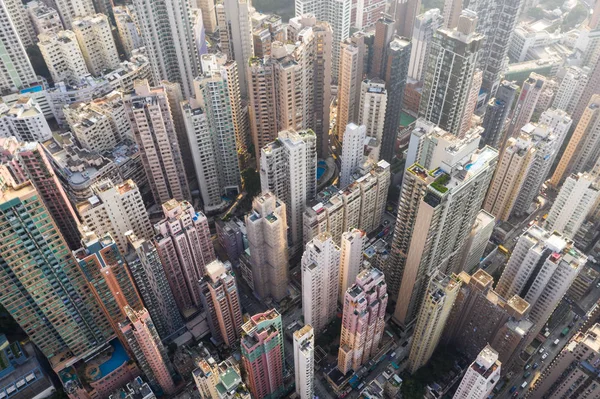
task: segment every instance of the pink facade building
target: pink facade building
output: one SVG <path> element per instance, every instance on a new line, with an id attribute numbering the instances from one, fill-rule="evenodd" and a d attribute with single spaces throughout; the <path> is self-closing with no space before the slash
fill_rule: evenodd
<path id="1" fill-rule="evenodd" d="M 355 284 L 346 291 L 344 300 L 340 346 L 338 356 L 338 368 L 344 375 L 351 370 L 357 371 L 360 366 L 364 364 L 376 353 L 381 341 L 385 326 L 385 312 L 388 299 L 387 289 L 383 272 L 375 268 L 369 268 L 358 274 Z"/>
<path id="2" fill-rule="evenodd" d="M 243 336 L 241 342 L 242 362 L 247 374 L 247 383 L 254 399 L 273 399 L 281 397 L 284 391 L 283 373 L 284 369 L 284 351 L 282 317 L 277 310 L 273 309 L 253 316 L 242 326 Z"/>
<path id="3" fill-rule="evenodd" d="M 200 212 L 196 212 L 190 203 L 186 201 L 178 201 L 173 199 L 162 205 L 165 218 L 154 225 L 156 234 L 155 241 L 156 247 L 164 267 L 167 278 L 179 310 L 186 316 L 190 316 L 201 305 L 201 297 L 199 281 L 206 272 L 206 265 L 216 259 L 213 245 L 212 245 L 208 223 L 206 216 Z"/>
<path id="4" fill-rule="evenodd" d="M 174 392 L 175 386 L 172 377 L 172 367 L 169 360 L 166 349 L 163 345 L 147 310 L 143 309 L 138 312 L 126 305 L 125 309 L 130 323 L 120 325 L 120 328 L 128 343 L 140 367 L 148 379 L 153 388 L 160 389 L 167 395 Z"/>

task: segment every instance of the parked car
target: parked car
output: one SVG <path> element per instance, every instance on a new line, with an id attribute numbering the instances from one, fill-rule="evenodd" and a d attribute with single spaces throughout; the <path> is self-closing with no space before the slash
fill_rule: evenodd
<path id="1" fill-rule="evenodd" d="M 538 363 L 534 363 L 532 367 L 533 370 L 537 369 L 539 366 L 539 364 Z"/>
<path id="2" fill-rule="evenodd" d="M 531 374 L 530 370 L 529 372 L 528 370 L 523 376 L 524 379 L 528 378 Z"/>
<path id="3" fill-rule="evenodd" d="M 538 353 L 542 354 L 543 353 L 545 349 L 542 347 L 541 347 L 538 352 Z"/>
<path id="4" fill-rule="evenodd" d="M 541 358 L 543 360 L 544 360 L 548 357 L 548 353 L 544 353 Z"/>

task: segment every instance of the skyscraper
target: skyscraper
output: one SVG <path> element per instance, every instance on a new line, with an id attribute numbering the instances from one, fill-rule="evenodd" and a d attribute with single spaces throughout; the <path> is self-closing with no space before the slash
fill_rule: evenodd
<path id="1" fill-rule="evenodd" d="M 470 0 L 466 6 L 468 10 L 475 12 L 478 18 L 476 31 L 483 36 L 480 53 L 477 62 L 477 66 L 483 73 L 482 89 L 486 94 L 488 100 L 495 95 L 503 73 L 507 65 L 507 57 L 512 35 L 515 28 L 523 0 Z"/>
<path id="2" fill-rule="evenodd" d="M 551 186 L 558 188 L 565 178 L 573 173 L 583 172 L 591 170 L 597 158 L 591 155 L 597 153 L 597 148 L 600 148 L 600 95 L 594 95 L 583 112 L 558 164 L 550 181 Z"/>
<path id="3" fill-rule="evenodd" d="M 550 364 L 545 368 L 536 382 L 532 394 L 536 397 L 556 397 L 567 396 L 574 399 L 581 399 L 600 395 L 600 386 L 598 382 L 597 363 L 600 359 L 600 325 L 596 324 L 586 331 L 579 331 L 575 335 Z"/>
<path id="4" fill-rule="evenodd" d="M 566 237 L 572 239 L 575 235 L 596 203 L 600 195 L 595 176 L 585 173 L 580 173 L 569 176 L 563 184 L 549 212 L 545 222 L 545 228 L 549 231 L 557 231 L 561 233 Z"/>
<path id="5" fill-rule="evenodd" d="M 316 171 L 317 165 L 316 136 L 310 129 L 298 132 L 291 130 L 280 131 L 276 141 L 268 144 L 261 149 L 260 168 L 261 187 L 263 192 L 271 191 L 278 198 L 284 202 L 286 206 L 287 223 L 289 228 L 288 242 L 293 255 L 302 249 L 303 233 L 303 215 L 307 201 L 313 200 L 316 194 Z"/>
<path id="6" fill-rule="evenodd" d="M 519 239 L 496 287 L 498 294 L 506 298 L 516 294 L 522 297 L 532 306 L 528 318 L 535 324 L 533 337 L 540 331 L 571 284 L 586 262 L 588 258 L 573 246 L 572 242 L 557 232 L 551 233 L 533 224 Z"/>
<path id="7" fill-rule="evenodd" d="M 15 92 L 37 81 L 37 78 L 26 52 L 23 43 L 19 40 L 19 36 L 16 28 L 11 19 L 11 15 L 6 2 L 0 3 L 0 33 L 1 31 L 0 39 L 2 46 L 0 53 L 0 90 L 7 90 Z"/>
<path id="8" fill-rule="evenodd" d="M 480 144 L 482 146 L 487 145 L 500 150 L 504 148 L 505 140 L 505 129 L 508 122 L 507 118 L 510 112 L 519 87 L 513 82 L 504 81 L 499 84 L 495 97 L 489 100 L 483 120 L 483 124 L 484 130 Z"/>
<path id="9" fill-rule="evenodd" d="M 440 273 L 435 273 L 431 278 L 424 296 L 415 327 L 412 344 L 408 360 L 408 369 L 410 373 L 414 373 L 429 361 L 442 337 L 442 333 L 444 329 L 460 287 L 460 282 L 451 277 L 446 276 Z"/>
<path id="10" fill-rule="evenodd" d="M 295 0 L 295 16 L 300 17 L 306 14 L 313 14 L 317 20 L 328 22 L 331 27 L 333 33 L 332 38 L 332 60 L 331 77 L 333 81 L 338 81 L 340 58 L 340 45 L 350 35 L 351 17 L 352 0 Z"/>
<path id="11" fill-rule="evenodd" d="M 193 21 L 191 13 L 191 2 L 184 0 L 136 0 L 133 2 L 136 12 L 136 18 L 141 29 L 141 33 L 152 68 L 154 82 L 166 81 L 179 83 L 186 98 L 190 98 L 193 93 L 192 81 L 200 72 L 199 56 L 193 33 Z"/>
<path id="12" fill-rule="evenodd" d="M 482 209 L 478 213 L 475 222 L 467 239 L 463 250 L 460 269 L 462 271 L 470 272 L 475 270 L 483 258 L 489 240 L 494 230 L 496 220 L 494 216 Z"/>
<path id="13" fill-rule="evenodd" d="M 83 272 L 70 252 L 40 196 L 30 182 L 14 187 L 4 187 L 0 204 L 1 211 L 0 222 L 6 243 L 13 243 L 0 248 L 1 265 L 0 280 L 3 288 L 0 294 L 0 302 L 49 361 L 53 369 L 60 370 L 68 363 L 92 352 L 100 345 L 108 341 L 115 333 L 100 305 L 95 298 Z"/>
<path id="14" fill-rule="evenodd" d="M 207 313 L 207 319 L 214 340 L 223 342 L 230 347 L 235 345 L 240 338 L 243 324 L 242 312 L 235 278 L 231 270 L 231 265 L 226 265 L 222 262 L 218 260 L 214 260 L 206 265 L 206 275 L 199 280 L 203 307 Z"/>
<path id="15" fill-rule="evenodd" d="M 301 399 L 312 399 L 314 396 L 314 329 L 308 324 L 293 333 L 294 355 L 295 383 L 296 392 Z"/>
<path id="16" fill-rule="evenodd" d="M 356 281 L 356 277 L 359 273 L 363 264 L 363 246 L 367 239 L 366 233 L 356 228 L 353 228 L 348 231 L 343 233 L 341 238 L 340 253 L 339 278 L 339 288 L 338 299 L 340 303 L 343 303 L 345 294 L 348 288 Z"/>
<path id="17" fill-rule="evenodd" d="M 341 44 L 340 52 L 338 84 L 338 96 L 337 101 L 338 107 L 335 138 L 337 139 L 336 146 L 340 152 L 340 144 L 343 139 L 343 134 L 348 123 L 353 122 L 358 122 L 359 105 L 361 96 L 361 83 L 363 78 L 365 62 L 368 51 L 364 33 L 358 32 L 344 40 Z"/>
<path id="18" fill-rule="evenodd" d="M 510 118 L 510 123 L 507 128 L 507 133 L 506 137 L 514 137 L 519 134 L 520 129 L 531 121 L 534 111 L 547 82 L 547 78 L 536 73 L 532 72 L 529 77 L 523 82 L 520 93 Z"/>
<path id="19" fill-rule="evenodd" d="M 27 14 L 24 4 L 18 0 L 6 0 L 5 3 L 10 19 L 23 46 L 26 48 L 34 44 L 34 31 Z"/>
<path id="20" fill-rule="evenodd" d="M 304 322 L 311 325 L 317 333 L 322 332 L 329 322 L 336 317 L 339 280 L 340 250 L 332 239 L 331 234 L 323 233 L 314 238 L 306 244 L 306 248 L 302 257 L 301 267 L 302 283 L 302 303 Z"/>
<path id="21" fill-rule="evenodd" d="M 134 50 L 143 46 L 143 41 L 138 28 L 137 24 L 134 20 L 135 14 L 132 6 L 114 6 L 112 9 L 115 20 L 115 24 L 118 32 L 118 36 L 127 56 L 131 57 L 133 50 Z"/>
<path id="22" fill-rule="evenodd" d="M 413 174 L 420 182 L 402 188 L 401 199 L 405 200 L 399 212 L 392 247 L 392 254 L 387 268 L 396 276 L 401 276 L 394 315 L 395 320 L 404 325 L 409 325 L 415 321 L 422 301 L 422 295 L 431 276 L 438 270 L 445 274 L 455 273 L 460 265 L 461 252 L 482 203 L 497 162 L 498 152 L 490 147 L 485 147 L 460 159 L 454 158 L 451 163 L 443 163 L 429 173 L 418 164 L 414 164 L 406 170 L 406 175 Z M 415 193 L 414 197 L 406 197 L 410 193 Z M 396 277 L 390 281 L 398 281 Z"/>
<path id="23" fill-rule="evenodd" d="M 194 80 L 195 97 L 181 104 L 188 142 L 206 212 L 220 209 L 226 205 L 222 196 L 235 197 L 240 191 L 241 184 L 238 150 L 245 149 L 245 140 L 241 120 L 241 100 L 239 90 L 238 72 L 235 62 L 228 62 L 222 57 L 211 55 L 202 56 L 204 74 Z"/>
<path id="24" fill-rule="evenodd" d="M 366 31 L 373 26 L 374 26 L 377 21 L 386 10 L 386 0 L 353 0 L 352 4 L 351 19 L 352 26 L 356 29 Z"/>
<path id="25" fill-rule="evenodd" d="M 60 181 L 48 159 L 43 147 L 38 143 L 19 143 L 13 138 L 0 139 L 0 167 L 5 184 L 18 186 L 29 180 L 35 187 L 65 240 L 71 250 L 77 250 L 81 244 L 81 236 L 78 228 L 79 219 L 70 202 Z"/>
<path id="26" fill-rule="evenodd" d="M 112 70 L 117 68 L 120 62 L 119 57 L 115 43 L 113 39 L 111 28 L 108 17 L 103 14 L 90 15 L 80 16 L 74 20 L 72 28 L 85 60 L 87 67 L 91 74 L 96 76 L 100 76 L 107 70 Z"/>
<path id="27" fill-rule="evenodd" d="M 139 238 L 151 239 L 153 234 L 152 227 L 138 187 L 132 180 L 116 185 L 109 180 L 105 180 L 92 187 L 94 195 L 84 202 L 77 204 L 77 211 L 81 217 L 82 223 L 99 236 L 103 236 L 108 233 L 116 243 L 122 254 L 127 252 L 127 242 L 126 233 L 131 231 Z"/>
<path id="28" fill-rule="evenodd" d="M 364 162 L 364 144 L 366 136 L 366 127 L 362 125 L 361 126 L 351 123 L 347 125 L 343 138 L 341 157 L 341 164 L 339 182 L 340 187 L 345 187 L 353 182 L 352 176 L 356 171 L 359 166 Z"/>
<path id="29" fill-rule="evenodd" d="M 368 67 L 368 78 L 379 78 L 384 79 L 386 75 L 387 57 L 390 42 L 393 40 L 395 31 L 394 20 L 388 14 L 380 16 L 382 17 L 376 22 L 375 31 L 372 47 L 368 52 L 373 54 L 369 58 L 370 63 Z"/>
<path id="30" fill-rule="evenodd" d="M 271 297 L 278 302 L 287 295 L 288 275 L 288 255 L 286 209 L 286 205 L 271 192 L 266 192 L 255 198 L 252 204 L 252 212 L 245 217 L 254 290 L 259 297 L 264 298 Z"/>
<path id="31" fill-rule="evenodd" d="M 356 371 L 376 354 L 382 339 L 385 326 L 385 311 L 388 297 L 384 275 L 381 271 L 375 268 L 370 268 L 359 273 L 354 284 L 346 291 L 344 299 L 340 344 L 338 356 L 338 369 L 345 375 L 351 370 Z"/>
<path id="32" fill-rule="evenodd" d="M 119 332 L 119 324 L 125 322 L 128 318 L 124 308 L 128 306 L 135 310 L 143 309 L 143 304 L 126 264 L 110 234 L 96 235 L 93 231 L 83 230 L 82 247 L 73 253 L 91 288 L 92 293 L 109 319 L 114 330 Z"/>
<path id="33" fill-rule="evenodd" d="M 395 153 L 397 135 L 402 107 L 404 90 L 406 83 L 411 50 L 411 43 L 405 38 L 395 37 L 389 44 L 387 51 L 386 60 L 385 75 L 386 89 L 388 94 L 386 108 L 386 113 L 383 132 L 383 136 L 381 144 L 380 158 L 391 163 Z"/>
<path id="34" fill-rule="evenodd" d="M 488 344 L 480 353 L 467 370 L 453 398 L 456 399 L 486 399 L 491 393 L 493 389 L 500 380 L 501 367 L 501 363 L 498 359 L 498 353 Z"/>
<path id="35" fill-rule="evenodd" d="M 173 199 L 162 205 L 165 218 L 154 225 L 156 235 L 154 239 L 156 247 L 163 264 L 172 291 L 175 296 L 175 300 L 179 309 L 184 316 L 189 316 L 189 312 L 199 307 L 201 303 L 199 280 L 206 272 L 206 265 L 216 259 L 214 248 L 211 241 L 207 218 L 203 213 L 195 211 L 191 204 L 186 201 L 178 201 Z"/>
<path id="36" fill-rule="evenodd" d="M 218 7 L 217 14 L 218 16 L 217 21 L 219 30 L 221 45 L 221 49 L 228 50 L 227 55 L 229 60 L 235 60 L 240 71 L 239 78 L 240 93 L 242 98 L 248 98 L 248 87 L 246 78 L 245 67 L 254 54 L 252 34 L 251 13 L 251 2 L 247 0 L 226 0 Z"/>
<path id="37" fill-rule="evenodd" d="M 162 204 L 173 198 L 179 200 L 190 199 L 190 194 L 174 122 L 173 110 L 171 108 L 169 96 L 171 92 L 163 86 L 159 86 L 151 88 L 147 80 L 136 82 L 134 92 L 125 97 L 125 104 L 130 120 L 136 141 L 142 153 L 142 160 L 156 204 Z"/>
<path id="38" fill-rule="evenodd" d="M 415 19 L 421 8 L 421 0 L 395 0 L 395 10 L 394 17 L 396 22 L 395 26 L 398 35 L 405 37 L 411 37 L 412 35 Z"/>
<path id="39" fill-rule="evenodd" d="M 564 110 L 570 115 L 572 115 L 582 95 L 588 80 L 588 73 L 590 73 L 588 68 L 583 69 L 576 66 L 571 66 L 566 69 L 564 77 L 561 81 L 552 104 L 552 107 Z"/>
<path id="40" fill-rule="evenodd" d="M 215 32 L 217 28 L 216 14 L 215 9 L 215 0 L 200 0 L 197 4 L 202 13 L 202 17 L 203 23 L 204 28 L 207 33 L 211 34 Z"/>
<path id="41" fill-rule="evenodd" d="M 50 73 L 53 81 L 57 83 L 63 81 L 68 84 L 76 82 L 89 73 L 83 55 L 76 38 L 75 34 L 71 31 L 60 31 L 55 34 L 45 34 L 39 35 L 39 39 L 38 46 Z"/>
<path id="42" fill-rule="evenodd" d="M 128 306 L 124 309 L 129 320 L 121 325 L 121 331 L 125 337 L 141 369 L 154 387 L 162 390 L 164 394 L 170 394 L 174 392 L 175 387 L 172 375 L 173 373 L 166 349 L 162 343 L 150 316 L 146 309 L 137 311 Z"/>
<path id="43" fill-rule="evenodd" d="M 56 7 L 61 19 L 65 29 L 71 29 L 73 20 L 77 17 L 89 15 L 94 14 L 94 7 L 93 0 L 57 0 L 53 2 Z"/>
<path id="44" fill-rule="evenodd" d="M 418 15 L 415 20 L 414 28 L 409 37 L 412 37 L 412 48 L 408 73 L 408 77 L 416 81 L 421 81 L 423 77 L 423 73 L 426 69 L 429 52 L 429 48 L 435 33 L 443 24 L 443 20 L 439 9 L 431 9 L 422 14 Z"/>
<path id="45" fill-rule="evenodd" d="M 424 77 L 424 84 L 419 111 L 420 116 L 438 125 L 443 129 L 455 135 L 462 135 L 461 128 L 468 103 L 468 99 L 474 77 L 477 60 L 483 36 L 476 32 L 477 16 L 468 11 L 464 11 L 459 18 L 459 24 L 457 28 L 451 30 L 442 28 L 435 33 L 429 47 L 428 65 Z"/>
<path id="46" fill-rule="evenodd" d="M 280 397 L 284 390 L 283 374 L 285 365 L 284 358 L 283 328 L 281 315 L 273 309 L 253 316 L 243 326 L 243 335 L 241 341 L 242 363 L 247 374 L 247 381 L 253 398 L 259 398 L 274 399 Z"/>
<path id="47" fill-rule="evenodd" d="M 366 127 L 366 137 L 372 138 L 371 142 L 368 146 L 373 147 L 367 156 L 372 162 L 379 162 L 384 129 L 388 94 L 385 88 L 385 81 L 378 79 L 366 80 L 361 83 L 360 94 L 360 99 L 357 123 Z"/>
<path id="48" fill-rule="evenodd" d="M 129 242 L 129 251 L 125 257 L 129 269 L 141 297 L 151 316 L 158 333 L 163 340 L 167 339 L 170 335 L 175 333 L 184 326 L 183 321 L 178 308 L 161 260 L 156 248 L 152 242 L 136 236 L 131 232 L 127 237 Z"/>

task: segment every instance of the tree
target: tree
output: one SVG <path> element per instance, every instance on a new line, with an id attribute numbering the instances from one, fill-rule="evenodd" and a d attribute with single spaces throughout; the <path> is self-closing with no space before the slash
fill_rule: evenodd
<path id="1" fill-rule="evenodd" d="M 565 17 L 562 24 L 563 31 L 567 31 L 577 26 L 584 21 L 588 14 L 588 9 L 582 4 L 577 4 Z"/>
<path id="2" fill-rule="evenodd" d="M 260 193 L 261 188 L 260 177 L 259 173 L 253 168 L 247 168 L 241 172 L 243 183 L 244 188 L 247 193 L 250 200 Z"/>
<path id="3" fill-rule="evenodd" d="M 39 48 L 37 45 L 32 45 L 27 47 L 26 51 L 32 65 L 36 74 L 41 76 L 50 81 L 52 80 L 50 73 Z"/>

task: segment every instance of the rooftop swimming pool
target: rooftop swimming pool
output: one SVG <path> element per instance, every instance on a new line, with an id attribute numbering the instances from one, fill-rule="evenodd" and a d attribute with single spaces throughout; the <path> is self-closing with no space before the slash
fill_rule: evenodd
<path id="1" fill-rule="evenodd" d="M 319 180 L 325 172 L 327 168 L 327 163 L 323 160 L 319 160 L 317 164 L 317 169 L 316 174 L 317 180 Z"/>
<path id="2" fill-rule="evenodd" d="M 130 359 L 121 343 L 118 339 L 115 339 L 109 343 L 113 350 L 110 358 L 97 358 L 89 362 L 87 368 L 86 372 L 92 381 L 96 381 L 110 374 Z M 106 356 L 105 353 L 99 356 Z M 102 364 L 98 364 L 101 360 Z"/>

